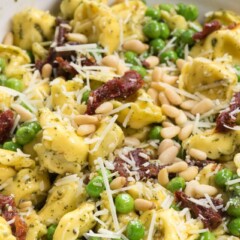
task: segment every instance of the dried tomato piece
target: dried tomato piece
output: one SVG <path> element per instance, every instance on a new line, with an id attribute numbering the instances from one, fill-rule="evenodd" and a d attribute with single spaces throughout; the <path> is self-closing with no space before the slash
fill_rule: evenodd
<path id="1" fill-rule="evenodd" d="M 70 64 L 67 60 L 65 60 L 61 57 L 57 57 L 56 59 L 57 63 L 58 61 L 59 67 L 63 72 L 68 73 L 73 76 L 74 76 L 78 73 L 77 72 Z"/>
<path id="2" fill-rule="evenodd" d="M 5 142 L 10 137 L 10 133 L 14 123 L 14 113 L 10 110 L 6 110 L 0 114 L 0 142 L 1 144 Z"/>
<path id="3" fill-rule="evenodd" d="M 236 126 L 237 116 L 238 113 L 237 113 L 240 108 L 240 92 L 236 93 L 235 93 L 228 108 L 224 111 L 219 114 L 216 120 L 216 126 L 215 130 L 218 132 L 226 132 L 230 130 L 228 127 L 232 128 L 232 127 Z"/>
<path id="4" fill-rule="evenodd" d="M 208 165 L 209 164 L 216 163 L 215 161 L 207 160 L 203 160 L 189 159 L 191 160 L 186 160 L 186 161 L 189 165 L 190 166 L 196 166 L 201 169 Z"/>
<path id="5" fill-rule="evenodd" d="M 220 210 L 216 211 L 212 208 L 208 208 L 201 205 L 199 205 L 189 200 L 189 198 L 185 193 L 181 191 L 177 191 L 176 193 L 175 191 L 175 197 L 178 202 L 181 202 L 181 206 L 183 206 L 185 208 L 189 208 L 194 217 L 199 217 L 203 223 L 205 227 L 210 229 L 211 230 L 215 229 L 222 223 L 222 219 L 223 219 L 222 213 Z M 223 205 L 223 203 L 221 200 L 217 199 L 211 199 L 213 204 L 217 207 L 218 206 Z"/>
<path id="6" fill-rule="evenodd" d="M 196 40 L 201 40 L 205 39 L 208 35 L 215 31 L 219 30 L 221 27 L 221 23 L 219 21 L 215 20 L 214 21 L 204 24 L 203 30 L 194 34 L 193 39 Z"/>
<path id="7" fill-rule="evenodd" d="M 135 71 L 132 70 L 127 72 L 121 77 L 115 78 L 102 85 L 102 86 L 93 91 L 92 91 L 87 104 L 87 109 L 86 113 L 90 115 L 94 114 L 97 107 L 101 105 L 104 101 L 106 101 L 119 98 L 125 99 L 134 94 L 143 86 L 144 82 L 142 79 L 141 75 Z"/>

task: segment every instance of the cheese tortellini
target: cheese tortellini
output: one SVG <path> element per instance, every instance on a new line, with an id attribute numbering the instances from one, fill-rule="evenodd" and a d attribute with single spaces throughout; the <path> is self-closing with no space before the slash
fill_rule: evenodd
<path id="1" fill-rule="evenodd" d="M 16 239 L 12 234 L 11 229 L 9 225 L 6 220 L 2 217 L 0 217 L 0 240 L 16 240 Z"/>

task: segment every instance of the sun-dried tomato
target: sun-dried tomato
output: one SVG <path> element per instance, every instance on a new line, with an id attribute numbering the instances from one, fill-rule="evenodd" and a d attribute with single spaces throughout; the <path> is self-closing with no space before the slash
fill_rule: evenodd
<path id="1" fill-rule="evenodd" d="M 144 82 L 142 79 L 141 75 L 135 71 L 132 70 L 127 72 L 121 77 L 115 78 L 102 85 L 102 86 L 93 91 L 92 91 L 87 104 L 87 109 L 86 113 L 90 115 L 94 114 L 97 107 L 101 105 L 104 101 L 106 101 L 119 98 L 125 99 L 134 94 L 142 87 Z"/>
<path id="2" fill-rule="evenodd" d="M 219 30 L 221 27 L 221 23 L 219 21 L 215 20 L 214 21 L 204 24 L 203 30 L 194 34 L 193 39 L 196 40 L 201 40 L 205 39 L 208 35 L 215 31 Z"/>
<path id="3" fill-rule="evenodd" d="M 232 128 L 232 127 L 236 126 L 237 122 L 237 112 L 236 110 L 240 109 L 240 92 L 236 93 L 235 93 L 228 108 L 224 111 L 219 114 L 216 120 L 216 128 L 215 128 L 217 132 L 226 132 L 230 130 L 228 127 Z"/>
<path id="4" fill-rule="evenodd" d="M 12 111 L 11 110 L 7 110 L 1 113 L 0 114 L 0 142 L 1 144 L 5 142 L 5 141 L 9 139 L 11 130 L 13 126 L 14 122 L 14 115 Z"/>
<path id="5" fill-rule="evenodd" d="M 208 208 L 201 205 L 199 205 L 189 200 L 189 198 L 185 193 L 181 191 L 176 191 L 175 194 L 176 201 L 181 203 L 181 206 L 185 208 L 189 208 L 194 217 L 199 217 L 203 223 L 205 227 L 210 229 L 211 230 L 215 229 L 222 223 L 223 215 L 222 211 L 218 210 L 219 211 L 216 211 L 212 208 Z M 223 205 L 223 201 L 219 199 L 215 199 L 211 198 L 211 200 L 215 207 L 222 205 Z"/>
<path id="6" fill-rule="evenodd" d="M 58 62 L 59 66 L 59 70 L 60 70 L 66 73 L 70 74 L 71 77 L 74 77 L 77 73 L 77 72 L 70 64 L 67 60 L 65 60 L 61 57 L 56 57 L 56 61 Z"/>
<path id="7" fill-rule="evenodd" d="M 27 230 L 27 226 L 23 219 L 20 217 L 17 211 L 15 203 L 13 196 L 7 196 L 0 194 L 0 210 L 1 214 L 0 215 L 7 221 L 12 221 L 10 220 L 14 219 L 14 222 L 11 224 L 10 225 L 13 233 L 17 240 L 25 240 L 26 238 Z"/>

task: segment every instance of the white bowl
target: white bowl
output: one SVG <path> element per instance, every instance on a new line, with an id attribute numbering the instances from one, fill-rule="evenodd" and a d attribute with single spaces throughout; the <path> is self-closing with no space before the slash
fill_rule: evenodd
<path id="1" fill-rule="evenodd" d="M 20 11 L 27 7 L 32 6 L 40 9 L 53 11 L 56 12 L 58 11 L 58 7 L 61 0 L 0 0 L 0 36 L 0 40 L 1 40 L 10 27 L 11 18 L 15 13 Z M 223 9 L 233 10 L 240 13 L 240 0 L 181 0 L 146 0 L 149 5 L 161 3 L 177 3 L 181 2 L 194 4 L 198 6 L 202 17 L 204 13 L 214 10 Z"/>

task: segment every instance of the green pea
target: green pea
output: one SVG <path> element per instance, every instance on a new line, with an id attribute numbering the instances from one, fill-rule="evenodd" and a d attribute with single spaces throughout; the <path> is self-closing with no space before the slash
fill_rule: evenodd
<path id="1" fill-rule="evenodd" d="M 0 73 L 4 71 L 6 66 L 6 61 L 2 58 L 0 58 Z"/>
<path id="2" fill-rule="evenodd" d="M 112 174 L 110 170 L 106 169 L 106 171 L 108 178 L 109 182 L 113 181 L 112 180 L 112 177 L 110 175 Z M 102 173 L 102 171 L 100 170 L 98 170 L 98 174 L 99 176 L 103 176 Z"/>
<path id="3" fill-rule="evenodd" d="M 155 39 L 151 41 L 150 42 L 150 46 L 153 52 L 153 53 L 157 55 L 166 45 L 165 41 L 161 39 Z"/>
<path id="4" fill-rule="evenodd" d="M 197 18 L 199 14 L 198 8 L 194 5 L 190 4 L 188 5 L 181 3 L 179 3 L 177 7 L 177 12 L 178 14 L 183 16 L 187 21 L 195 21 Z"/>
<path id="5" fill-rule="evenodd" d="M 22 92 L 24 88 L 24 86 L 23 82 L 18 79 L 14 78 L 10 78 L 6 80 L 5 85 L 7 87 L 13 89 L 17 91 Z"/>
<path id="6" fill-rule="evenodd" d="M 119 193 L 115 199 L 115 205 L 117 212 L 121 213 L 125 213 L 125 214 L 130 212 L 133 211 L 134 207 L 134 199 L 131 197 L 132 196 L 126 193 L 121 193 L 120 195 Z"/>
<path id="7" fill-rule="evenodd" d="M 206 232 L 201 233 L 198 239 L 199 240 L 215 240 L 216 239 L 214 234 L 208 231 Z"/>
<path id="8" fill-rule="evenodd" d="M 184 48 L 182 46 L 178 46 L 175 51 L 176 51 L 176 53 L 178 57 L 179 58 L 184 59 L 185 55 L 184 57 Z"/>
<path id="9" fill-rule="evenodd" d="M 172 35 L 178 38 L 180 38 L 182 34 L 185 30 L 181 29 L 175 29 L 172 33 Z"/>
<path id="10" fill-rule="evenodd" d="M 6 142 L 3 144 L 3 149 L 5 149 L 11 151 L 18 151 L 16 150 L 21 148 L 21 146 L 20 145 L 14 142 L 10 141 Z"/>
<path id="11" fill-rule="evenodd" d="M 177 53 L 174 51 L 170 50 L 170 51 L 165 52 L 161 54 L 160 59 L 161 57 L 161 63 L 168 63 L 166 62 L 171 61 L 175 62 L 178 58 Z"/>
<path id="12" fill-rule="evenodd" d="M 156 21 L 156 20 L 152 20 L 148 22 L 144 25 L 143 30 L 143 32 L 145 36 L 151 39 L 155 39 L 160 37 L 161 33 L 161 30 L 159 22 Z"/>
<path id="13" fill-rule="evenodd" d="M 134 65 L 138 65 L 137 56 L 137 54 L 136 53 L 131 51 L 128 51 L 124 53 L 124 58 L 126 62 L 131 64 Z"/>
<path id="14" fill-rule="evenodd" d="M 3 86 L 4 86 L 7 79 L 7 78 L 4 74 L 0 74 L 0 85 Z"/>
<path id="15" fill-rule="evenodd" d="M 194 42 L 193 36 L 195 33 L 196 32 L 190 29 L 189 29 L 185 31 L 181 34 L 180 39 L 180 40 L 182 43 L 191 45 L 195 43 Z"/>
<path id="16" fill-rule="evenodd" d="M 240 82 L 240 65 L 235 65 L 234 68 L 235 68 L 236 74 L 238 78 L 238 82 Z"/>
<path id="17" fill-rule="evenodd" d="M 228 223 L 227 227 L 228 229 L 228 230 L 230 233 L 231 234 L 235 236 L 240 237 L 240 218 L 236 218 L 232 220 Z"/>
<path id="18" fill-rule="evenodd" d="M 236 217 L 240 217 L 240 198 L 238 197 L 233 197 L 231 198 L 230 198 L 228 202 L 229 206 L 227 210 L 227 213 L 231 216 Z"/>
<path id="19" fill-rule="evenodd" d="M 90 197 L 96 198 L 100 196 L 100 195 L 105 189 L 104 181 L 102 176 L 97 176 L 95 177 L 87 184 L 86 189 L 87 192 Z"/>
<path id="20" fill-rule="evenodd" d="M 166 38 L 167 40 L 170 35 L 170 31 L 167 24 L 162 22 L 160 24 L 159 22 L 160 32 L 160 36 L 159 37 L 165 40 Z"/>
<path id="21" fill-rule="evenodd" d="M 227 190 L 233 193 L 234 195 L 239 196 L 240 196 L 240 183 L 235 183 L 237 184 L 234 184 L 227 186 Z"/>
<path id="22" fill-rule="evenodd" d="M 131 69 L 139 73 L 142 77 L 143 79 L 147 74 L 147 72 L 145 68 L 141 66 L 132 66 Z"/>
<path id="23" fill-rule="evenodd" d="M 53 224 L 54 225 L 50 225 L 47 230 L 47 240 L 52 240 L 53 238 L 53 236 L 57 227 L 57 225 Z"/>
<path id="24" fill-rule="evenodd" d="M 35 121 L 33 122 L 29 122 L 22 124 L 22 126 L 26 126 L 32 129 L 33 129 L 33 130 L 35 133 L 36 134 L 42 129 L 39 123 Z"/>
<path id="25" fill-rule="evenodd" d="M 24 127 L 20 127 L 17 131 L 16 134 L 15 138 L 16 136 L 16 142 L 21 145 L 24 145 L 30 142 L 34 139 L 35 135 L 36 135 L 34 130 L 33 129 L 26 126 L 22 126 Z"/>
<path id="26" fill-rule="evenodd" d="M 172 4 L 160 4 L 159 6 L 160 10 L 165 10 L 163 11 L 172 12 L 170 11 L 174 10 L 174 5 Z"/>
<path id="27" fill-rule="evenodd" d="M 88 100 L 90 93 L 90 91 L 88 90 L 84 92 L 82 96 L 82 103 L 84 103 L 85 101 L 85 104 Z"/>
<path id="28" fill-rule="evenodd" d="M 216 184 L 216 185 L 220 187 L 224 187 L 227 181 L 231 180 L 233 176 L 233 174 L 231 170 L 226 168 L 221 170 L 215 175 L 214 179 Z"/>
<path id="29" fill-rule="evenodd" d="M 152 140 L 156 139 L 160 140 L 162 139 L 161 134 L 162 127 L 160 126 L 155 126 L 153 127 L 152 127 L 149 133 L 148 138 Z"/>
<path id="30" fill-rule="evenodd" d="M 145 234 L 145 230 L 143 224 L 138 220 L 131 220 L 133 221 L 129 221 L 129 222 L 126 229 L 126 235 L 129 240 L 139 240 L 143 239 L 143 238 Z"/>
<path id="31" fill-rule="evenodd" d="M 159 20 L 160 18 L 160 12 L 158 8 L 150 7 L 148 7 L 145 13 L 145 16 L 148 16 L 152 18 L 152 19 Z"/>
<path id="32" fill-rule="evenodd" d="M 176 177 L 174 178 L 168 183 L 166 187 L 169 191 L 174 192 L 181 189 L 184 189 L 186 185 L 184 178 L 180 177 Z"/>

